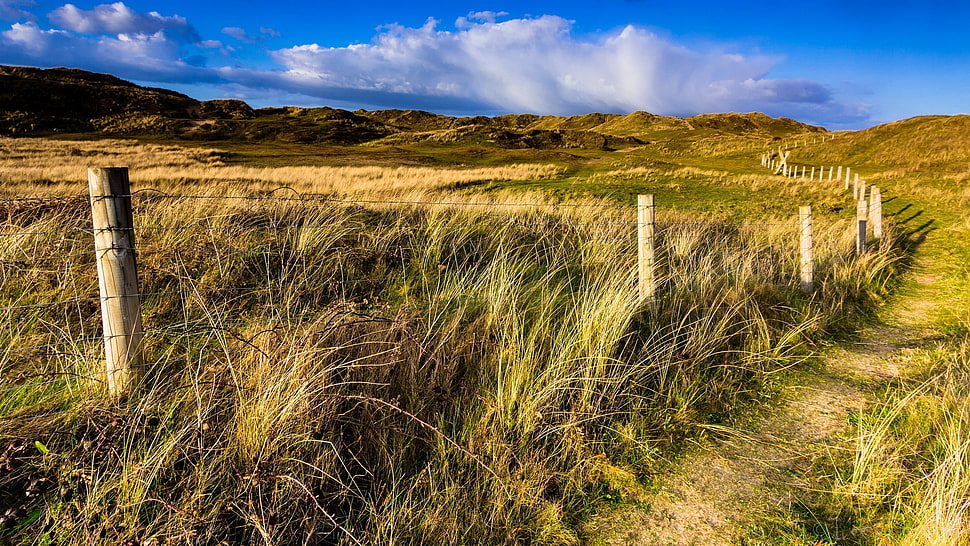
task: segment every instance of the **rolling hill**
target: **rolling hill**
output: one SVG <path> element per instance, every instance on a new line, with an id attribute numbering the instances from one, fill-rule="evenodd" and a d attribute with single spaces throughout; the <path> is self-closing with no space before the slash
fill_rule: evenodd
<path id="1" fill-rule="evenodd" d="M 226 141 L 304 143 L 351 145 L 370 143 L 378 145 L 427 144 L 470 144 L 512 149 L 619 149 L 640 146 L 659 138 L 669 138 L 671 131 L 693 138 L 707 134 L 778 138 L 825 131 L 787 118 L 773 118 L 757 113 L 710 114 L 685 118 L 658 116 L 643 111 L 626 114 L 592 113 L 575 116 L 540 116 L 532 114 L 456 117 L 415 110 L 350 111 L 326 107 L 314 108 L 288 107 L 254 109 L 239 99 L 200 101 L 174 91 L 140 86 L 110 75 L 65 68 L 42 69 L 27 67 L 0 66 L 0 136 L 45 136 L 69 134 L 145 137 L 192 141 Z"/>

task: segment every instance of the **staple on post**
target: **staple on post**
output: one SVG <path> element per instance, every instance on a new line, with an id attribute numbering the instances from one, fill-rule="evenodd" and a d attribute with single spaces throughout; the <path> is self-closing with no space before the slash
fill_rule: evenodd
<path id="1" fill-rule="evenodd" d="M 89 168 L 88 176 L 100 293 L 108 389 L 111 394 L 118 396 L 130 394 L 139 383 L 144 374 L 142 347 L 143 332 L 141 320 L 129 178 L 127 167 Z"/>
<path id="2" fill-rule="evenodd" d="M 655 262 L 655 198 L 653 194 L 647 195 L 638 195 L 638 245 L 639 295 L 640 301 L 651 304 L 655 301 L 656 289 Z"/>
<path id="3" fill-rule="evenodd" d="M 811 206 L 803 206 L 799 208 L 799 213 L 801 230 L 800 237 L 800 286 L 802 291 L 807 294 L 814 291 L 814 271 L 813 248 L 813 227 L 812 210 Z"/>

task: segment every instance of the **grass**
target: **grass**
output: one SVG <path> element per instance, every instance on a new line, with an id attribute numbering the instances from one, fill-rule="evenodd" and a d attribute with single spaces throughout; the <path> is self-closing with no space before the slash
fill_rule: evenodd
<path id="1" fill-rule="evenodd" d="M 154 188 L 172 195 L 208 195 L 205 200 L 136 192 L 136 219 L 149 370 L 140 395 L 112 402 L 100 378 L 96 289 L 84 201 L 7 203 L 1 289 L 12 307 L 5 310 L 0 371 L 12 388 L 0 392 L 0 437 L 8 440 L 0 482 L 6 536 L 17 542 L 80 544 L 104 542 L 291 543 L 577 543 L 581 519 L 623 497 L 629 481 L 651 473 L 659 453 L 759 398 L 774 376 L 799 364 L 811 343 L 873 313 L 901 256 L 895 235 L 861 260 L 853 256 L 850 220 L 824 216 L 816 224 L 817 294 L 806 298 L 797 288 L 796 226 L 786 211 L 791 199 L 815 199 L 837 212 L 840 192 L 803 184 L 773 185 L 779 179 L 693 165 L 641 171 L 625 158 L 608 167 L 595 158 L 571 165 L 523 165 L 440 169 L 341 167 L 240 167 L 222 153 L 152 145 L 3 140 L 4 149 L 23 156 L 4 170 L 6 195 L 79 194 L 76 158 L 125 149 L 122 159 L 150 167 L 153 154 L 167 159 L 165 168 L 132 175 L 138 189 Z M 678 179 L 685 204 L 721 210 L 711 198 L 726 188 L 738 188 L 738 202 L 725 213 L 660 209 L 658 221 L 661 292 L 655 306 L 636 301 L 633 214 L 613 187 L 637 189 L 640 178 L 656 178 L 660 196 Z M 274 200 L 267 190 L 281 183 L 307 195 L 422 201 L 418 205 Z M 739 224 L 730 209 L 752 211 L 761 205 L 755 225 Z M 17 493 L 31 487 L 36 492 L 25 501 Z M 228 199 L 235 194 L 271 199 Z M 80 300 L 48 307 L 45 301 Z M 36 258 L 70 255 L 47 263 Z"/>
<path id="2" fill-rule="evenodd" d="M 825 471 L 833 475 L 828 493 L 817 497 L 816 508 L 854 522 L 856 540 L 863 544 L 966 544 L 970 538 L 970 517 L 967 512 L 968 485 L 967 384 L 968 331 L 970 327 L 970 246 L 966 243 L 970 228 L 965 216 L 970 201 L 970 175 L 966 169 L 968 124 L 967 116 L 932 116 L 901 121 L 860 132 L 841 134 L 823 145 L 802 141 L 792 157 L 810 165 L 850 164 L 870 182 L 888 188 L 886 208 L 919 246 L 912 264 L 915 274 L 900 287 L 883 316 L 916 334 L 904 342 L 895 359 L 900 377 L 883 385 L 873 394 L 875 402 L 854 418 L 856 436 L 854 449 L 844 458 L 837 458 Z"/>

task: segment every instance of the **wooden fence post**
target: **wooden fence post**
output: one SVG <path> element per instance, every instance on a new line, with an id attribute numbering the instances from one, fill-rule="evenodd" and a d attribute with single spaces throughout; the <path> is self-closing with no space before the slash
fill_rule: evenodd
<path id="1" fill-rule="evenodd" d="M 799 208 L 799 214 L 801 230 L 800 237 L 800 286 L 802 291 L 807 294 L 814 291 L 814 272 L 813 249 L 813 227 L 812 210 L 811 206 L 803 206 Z"/>
<path id="2" fill-rule="evenodd" d="M 830 183 L 833 179 L 833 176 L 834 166 L 830 166 L 828 176 L 828 180 Z"/>
<path id="3" fill-rule="evenodd" d="M 815 177 L 816 167 L 813 166 L 811 170 L 810 179 L 813 183 L 815 179 Z"/>
<path id="4" fill-rule="evenodd" d="M 127 167 L 93 168 L 88 170 L 89 189 L 95 239 L 95 249 L 99 281 L 108 388 L 112 395 L 120 396 L 131 393 L 144 375 L 142 348 L 143 335 L 138 287 L 129 178 Z"/>
<path id="5" fill-rule="evenodd" d="M 850 183 L 850 177 L 851 167 L 847 167 L 846 169 L 845 176 L 845 187 L 846 191 L 849 187 Z"/>
<path id="6" fill-rule="evenodd" d="M 835 179 L 836 181 L 840 181 L 842 178 L 843 167 L 842 166 L 838 166 L 837 173 Z"/>
<path id="7" fill-rule="evenodd" d="M 882 203 L 881 192 L 880 188 L 876 186 L 872 186 L 870 192 L 870 216 L 873 226 L 873 237 L 878 241 L 882 239 L 883 235 L 883 224 Z"/>
<path id="8" fill-rule="evenodd" d="M 655 263 L 655 199 L 653 194 L 647 195 L 638 195 L 638 241 L 639 297 L 641 302 L 653 303 L 656 292 Z"/>
<path id="9" fill-rule="evenodd" d="M 866 252 L 867 234 L 867 227 L 868 205 L 866 200 L 857 200 L 857 231 L 856 248 L 857 254 L 861 255 Z"/>

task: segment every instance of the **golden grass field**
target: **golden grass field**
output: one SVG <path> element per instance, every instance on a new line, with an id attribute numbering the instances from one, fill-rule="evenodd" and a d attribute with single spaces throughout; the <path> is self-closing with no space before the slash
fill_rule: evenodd
<path id="1" fill-rule="evenodd" d="M 0 437 L 16 439 L 19 473 L 4 474 L 0 496 L 38 479 L 46 500 L 23 502 L 21 521 L 38 517 L 10 534 L 19 542 L 78 544 L 171 542 L 280 544 L 505 543 L 576 544 L 586 539 L 582 524 L 592 513 L 638 499 L 643 483 L 681 443 L 769 398 L 826 338 L 853 330 L 883 303 L 905 258 L 904 235 L 889 222 L 886 240 L 860 258 L 853 252 L 854 222 L 841 187 L 789 181 L 737 163 L 637 165 L 637 156 L 584 170 L 548 162 L 460 167 L 333 166 L 265 167 L 235 164 L 225 151 L 122 141 L 0 140 L 0 176 L 4 198 L 86 195 L 86 166 L 130 165 L 149 369 L 139 395 L 119 402 L 106 397 L 87 201 L 7 201 L 0 245 L 5 326 L 0 333 L 0 372 L 12 388 L 0 392 Z M 595 197 L 586 188 L 643 184 L 645 179 L 657 193 L 691 194 L 700 211 L 659 207 L 657 229 L 659 297 L 653 306 L 636 299 L 636 210 L 624 201 Z M 806 297 L 799 289 L 795 202 L 816 205 L 816 294 Z M 769 202 L 753 218 L 726 211 L 710 195 L 732 191 Z M 750 141 L 733 151 L 759 150 Z M 54 456 L 40 456 L 34 441 Z"/>

